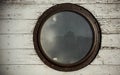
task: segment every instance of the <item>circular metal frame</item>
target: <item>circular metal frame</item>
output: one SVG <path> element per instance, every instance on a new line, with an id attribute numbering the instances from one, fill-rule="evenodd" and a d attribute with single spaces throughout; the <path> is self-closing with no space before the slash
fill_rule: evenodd
<path id="1" fill-rule="evenodd" d="M 90 64 L 94 59 L 98 53 L 99 50 L 101 46 L 101 30 L 98 22 L 94 16 L 86 9 L 82 7 L 75 4 L 68 3 L 64 3 L 62 4 L 58 4 L 46 10 L 40 17 L 37 22 L 33 33 L 33 37 L 34 47 L 38 55 L 45 64 L 54 69 L 61 71 L 74 71 L 82 68 Z M 42 27 L 47 19 L 53 15 L 60 12 L 64 12 L 62 11 L 69 11 L 74 12 L 80 15 L 81 15 L 88 21 L 93 32 L 93 44 L 90 51 L 89 52 L 84 58 L 77 62 L 72 64 L 64 64 L 58 63 L 52 60 L 47 56 L 42 48 L 40 41 L 40 35 Z"/>

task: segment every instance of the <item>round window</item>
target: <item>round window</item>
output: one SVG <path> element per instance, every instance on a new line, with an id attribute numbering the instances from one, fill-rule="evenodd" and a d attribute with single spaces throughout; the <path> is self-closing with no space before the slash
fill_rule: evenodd
<path id="1" fill-rule="evenodd" d="M 38 55 L 45 64 L 54 69 L 62 71 L 72 71 L 80 69 L 90 64 L 97 54 L 99 50 L 101 43 L 101 33 L 100 29 L 99 24 L 95 18 L 89 11 L 82 7 L 77 5 L 68 3 L 63 3 L 65 4 L 58 4 L 50 8 L 44 12 L 42 16 L 39 18 L 35 27 L 33 35 L 34 45 L 36 51 Z"/>

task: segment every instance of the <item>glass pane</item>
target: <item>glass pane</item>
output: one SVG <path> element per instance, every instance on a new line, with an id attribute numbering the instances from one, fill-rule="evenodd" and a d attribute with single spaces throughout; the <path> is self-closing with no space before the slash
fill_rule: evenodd
<path id="1" fill-rule="evenodd" d="M 78 14 L 73 12 L 66 11 L 64 12 L 60 12 L 55 14 L 48 19 L 44 24 L 41 31 L 40 40 L 42 47 L 44 51 L 48 57 L 56 62 L 64 64 L 69 64 L 74 63 L 82 59 L 89 51 L 92 45 L 92 43 L 93 35 L 92 30 L 87 20 L 82 16 Z"/>

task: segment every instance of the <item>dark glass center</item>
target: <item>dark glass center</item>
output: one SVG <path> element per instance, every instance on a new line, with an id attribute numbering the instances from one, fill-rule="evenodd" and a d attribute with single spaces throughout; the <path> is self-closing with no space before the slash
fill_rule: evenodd
<path id="1" fill-rule="evenodd" d="M 49 18 L 48 19 L 44 24 L 41 31 L 40 37 L 40 41 L 43 49 L 45 53 L 50 59 L 55 61 L 56 62 L 64 64 L 69 64 L 74 63 L 79 61 L 86 56 L 86 54 L 90 51 L 93 41 L 93 33 L 89 23 L 88 22 L 84 17 L 76 13 L 67 11 L 63 11 L 65 12 L 60 12 L 55 14 Z"/>

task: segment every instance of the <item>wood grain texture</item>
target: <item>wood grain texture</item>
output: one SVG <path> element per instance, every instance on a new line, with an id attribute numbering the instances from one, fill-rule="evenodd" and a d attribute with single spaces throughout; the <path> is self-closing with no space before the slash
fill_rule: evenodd
<path id="1" fill-rule="evenodd" d="M 10 35 L 0 35 L 0 49 L 7 49 L 22 48 L 34 48 L 33 45 L 33 35 L 31 34 L 23 34 L 19 35 L 21 34 L 16 35 L 12 34 Z M 108 47 L 115 47 L 120 48 L 120 34 L 112 34 L 108 35 L 104 34 L 102 36 L 102 47 L 106 46 L 105 47 L 107 46 Z"/>
<path id="2" fill-rule="evenodd" d="M 113 34 L 111 35 L 102 35 L 102 46 L 115 47 L 116 47 L 120 48 L 120 34 Z"/>
<path id="3" fill-rule="evenodd" d="M 57 75 L 55 74 L 60 75 L 104 75 L 102 74 L 107 75 L 119 75 L 120 73 L 120 66 L 108 65 L 90 65 L 80 70 L 72 72 L 62 72 L 54 70 L 50 68 L 45 65 L 0 65 L 0 71 L 2 75 Z"/>
<path id="4" fill-rule="evenodd" d="M 25 35 L 0 35 L 0 48 L 3 49 L 10 49 L 13 48 L 11 49 L 18 48 L 33 48 L 33 46 L 32 35 L 28 35 L 24 34 Z"/>
<path id="5" fill-rule="evenodd" d="M 0 11 L 1 11 L 0 14 L 0 19 L 38 19 L 39 16 L 47 9 L 52 6 L 53 6 L 52 4 L 46 5 L 26 5 L 8 4 L 7 6 L 3 4 L 2 6 L 1 4 Z M 119 15 L 120 11 L 120 4 L 107 4 L 109 5 L 105 4 L 78 4 L 84 7 L 90 11 L 90 13 L 91 11 L 93 15 L 98 18 L 120 18 L 120 13 Z"/>
<path id="6" fill-rule="evenodd" d="M 21 49 L 17 50 L 0 50 L 0 64 L 3 65 L 8 65 L 6 64 L 12 65 L 16 64 L 20 65 L 24 64 L 22 65 L 27 65 L 30 64 L 28 65 L 32 64 L 30 65 L 35 64 L 33 65 L 40 64 L 44 64 L 42 62 L 37 55 L 34 49 L 30 49 L 28 50 L 24 49 Z"/>
<path id="7" fill-rule="evenodd" d="M 102 32 L 103 33 L 107 34 L 105 33 L 110 34 L 112 33 L 112 34 L 116 33 L 120 33 L 120 19 L 98 19 L 99 22 L 101 26 Z"/>
<path id="8" fill-rule="evenodd" d="M 34 49 L 30 49 L 28 50 L 24 49 L 21 49 L 17 50 L 0 50 L 0 59 L 1 59 L 0 61 L 0 65 L 43 65 L 43 63 L 39 58 L 36 53 Z M 120 58 L 119 53 L 120 55 L 120 50 L 116 49 L 101 49 L 99 53 L 95 59 L 91 64 L 101 65 L 99 64 L 104 65 L 120 65 Z"/>
<path id="9" fill-rule="evenodd" d="M 0 20 L 0 34 L 4 34 L 15 33 L 31 33 L 32 34 L 37 21 L 38 20 Z"/>
<path id="10" fill-rule="evenodd" d="M 10 3 L 15 4 L 13 3 L 18 4 L 52 4 L 55 3 L 53 4 L 60 3 L 64 3 L 68 2 L 73 3 L 120 3 L 120 1 L 118 0 L 59 0 L 61 1 L 55 0 L 4 0 L 0 2 L 5 3 Z"/>
<path id="11" fill-rule="evenodd" d="M 120 75 L 120 0 L 58 0 L 9 0 L 0 0 L 0 75 Z M 38 18 L 45 10 L 52 6 L 56 4 L 63 3 L 67 3 L 74 3 L 79 5 L 82 6 L 87 9 L 96 17 L 100 24 L 102 31 L 102 46 L 100 51 L 94 61 L 88 66 L 84 68 L 77 71 L 71 72 L 62 72 L 54 70 L 45 65 L 44 64 L 39 58 L 36 53 L 33 46 L 33 36 L 32 34 L 36 23 Z"/>
<path id="12" fill-rule="evenodd" d="M 105 64 L 114 65 L 120 65 L 120 57 L 119 53 L 120 55 L 120 50 L 118 49 L 103 49 L 99 51 L 99 53 L 95 59 L 91 64 L 100 64 L 107 65 Z"/>
<path id="13" fill-rule="evenodd" d="M 32 34 L 37 21 L 38 20 L 0 20 L 0 34 L 4 34 L 15 33 L 31 33 Z M 100 24 L 102 31 L 102 33 L 106 34 L 110 33 L 111 34 L 120 33 L 120 19 L 104 19 L 98 18 L 98 20 Z"/>

